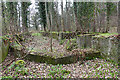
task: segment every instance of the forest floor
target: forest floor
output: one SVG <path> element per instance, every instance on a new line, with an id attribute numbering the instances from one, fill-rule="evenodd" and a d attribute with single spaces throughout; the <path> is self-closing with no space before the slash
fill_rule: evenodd
<path id="1" fill-rule="evenodd" d="M 2 73 L 2 77 L 5 78 L 50 78 L 54 77 L 58 78 L 62 77 L 60 78 L 120 78 L 119 71 L 119 69 L 118 65 L 112 63 L 112 62 L 104 60 L 105 59 L 100 59 L 96 58 L 92 60 L 88 60 L 83 62 L 83 64 L 79 63 L 79 61 L 76 63 L 69 64 L 65 65 L 64 64 L 55 65 L 43 63 L 38 63 L 32 62 L 25 60 L 24 59 L 25 63 L 24 68 L 25 69 L 27 70 L 26 74 L 22 74 L 22 73 L 16 70 L 16 68 L 10 68 L 11 66 L 15 66 L 13 65 L 15 61 L 12 62 L 12 61 L 14 58 L 15 57 L 10 54 L 9 54 L 5 60 L 5 61 L 0 64 L 1 65 L 2 65 L 2 71 L 0 73 Z"/>
<path id="2" fill-rule="evenodd" d="M 44 63 L 39 63 L 31 62 L 27 60 L 23 60 L 25 61 L 25 64 L 21 66 L 19 66 L 15 65 L 16 60 L 13 59 L 15 59 L 12 53 L 9 53 L 5 60 L 0 65 L 2 68 L 2 70 L 0 72 L 1 73 L 3 78 L 36 78 L 120 78 L 120 73 L 119 66 L 116 64 L 110 61 L 105 60 L 103 59 L 95 58 L 92 60 L 85 60 L 81 65 L 81 61 L 79 61 L 75 63 L 64 65 L 66 64 L 61 64 L 55 65 Z M 34 49 L 31 51 L 35 52 L 44 53 L 48 54 L 46 53 L 50 52 L 50 38 L 38 36 L 39 35 L 38 33 L 36 37 L 34 33 L 34 37 L 32 38 L 27 38 L 27 42 L 24 44 L 29 50 Z M 67 41 L 65 41 L 65 43 L 61 45 L 59 45 L 59 42 L 57 40 L 53 39 L 53 53 L 64 53 L 68 52 L 69 55 L 71 53 L 65 50 L 65 44 L 67 44 Z M 39 52 L 40 51 L 42 52 Z"/>
<path id="3" fill-rule="evenodd" d="M 88 51 L 98 52 L 95 50 L 90 49 L 92 48 L 79 49 L 77 44 L 77 40 L 75 38 L 73 39 L 67 39 L 59 40 L 52 38 L 52 52 L 51 49 L 51 38 L 49 36 L 47 37 L 42 36 L 40 33 L 32 33 L 32 36 L 31 37 L 27 37 L 25 42 L 21 43 L 26 47 L 26 49 L 28 53 L 37 55 L 46 56 L 46 55 L 56 59 L 58 58 L 62 58 L 68 56 L 76 54 L 75 55 L 77 54 L 76 49 L 79 51 L 84 52 L 90 52 Z M 26 53 L 25 51 L 24 53 Z M 94 54 L 93 52 L 92 54 Z"/>
<path id="4" fill-rule="evenodd" d="M 50 42 L 51 44 L 50 39 L 52 38 L 42 36 L 41 34 L 37 34 L 37 35 L 32 36 L 32 38 L 30 37 L 27 39 L 25 43 L 23 43 L 29 51 L 27 52 L 31 52 L 30 51 L 35 54 L 47 55 L 52 56 L 59 57 L 63 56 L 61 57 L 72 54 L 70 52 L 65 50 L 66 45 L 67 41 L 68 40 L 64 41 L 64 44 L 60 45 L 58 40 L 54 39 L 52 39 L 52 53 L 51 51 L 51 47 L 49 46 L 51 46 Z"/>

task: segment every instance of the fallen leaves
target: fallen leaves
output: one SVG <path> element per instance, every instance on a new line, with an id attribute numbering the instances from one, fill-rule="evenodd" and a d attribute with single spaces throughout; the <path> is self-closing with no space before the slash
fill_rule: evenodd
<path id="1" fill-rule="evenodd" d="M 108 78 L 112 78 L 114 77 L 115 79 L 118 74 L 118 72 L 119 70 L 117 66 L 112 67 L 114 66 L 110 64 L 113 64 L 102 59 L 95 59 L 94 61 L 92 60 L 85 61 L 83 65 L 82 63 L 80 66 L 79 62 L 71 64 L 63 65 L 62 66 L 63 69 L 67 71 L 71 71 L 70 72 L 67 76 L 62 76 L 65 78 L 70 78 L 68 77 L 75 78 L 99 78 L 99 77 L 101 78 L 105 77 L 106 78 L 110 77 Z M 44 78 L 44 77 L 46 78 L 50 78 L 50 76 L 46 76 L 49 74 L 49 70 L 53 69 L 52 68 L 52 67 L 56 67 L 56 65 L 49 64 L 43 63 L 36 63 L 34 62 L 26 61 L 27 64 L 24 66 L 26 66 L 28 70 L 28 74 L 27 76 L 23 76 L 18 74 L 20 78 L 26 78 L 24 77 L 28 78 L 31 77 L 36 78 L 34 77 Z M 14 75 L 14 69 L 12 72 L 12 70 L 8 72 L 8 74 L 3 73 L 3 76 Z M 93 67 L 96 66 L 96 68 Z"/>

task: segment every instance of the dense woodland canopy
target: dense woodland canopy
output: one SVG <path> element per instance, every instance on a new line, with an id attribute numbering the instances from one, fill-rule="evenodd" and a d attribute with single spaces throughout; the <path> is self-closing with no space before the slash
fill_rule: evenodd
<path id="1" fill-rule="evenodd" d="M 63 4 L 63 2 L 35 2 L 36 3 L 28 2 L 2 2 L 2 11 L 3 29 L 3 34 L 8 31 L 9 33 L 9 31 L 14 33 L 15 32 L 28 31 L 28 28 L 35 28 L 36 30 L 53 31 L 76 31 L 85 33 L 86 32 L 112 32 L 111 30 L 117 31 L 119 14 L 119 3 L 115 2 L 75 2 L 64 2 L 66 4 Z M 34 5 L 35 9 L 34 9 L 29 6 Z"/>

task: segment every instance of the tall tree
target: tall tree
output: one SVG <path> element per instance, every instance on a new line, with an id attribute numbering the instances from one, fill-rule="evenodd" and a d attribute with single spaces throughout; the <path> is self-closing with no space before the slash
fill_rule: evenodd
<path id="1" fill-rule="evenodd" d="M 58 2 L 56 2 L 57 3 L 54 3 L 55 8 L 54 11 L 55 16 L 54 14 L 55 18 L 54 16 L 55 20 L 54 18 L 55 21 L 56 29 L 59 33 L 59 23 L 58 22 L 59 14 L 58 10 L 59 12 L 58 6 Z"/>
<path id="2" fill-rule="evenodd" d="M 94 7 L 94 23 L 93 32 L 96 32 L 96 7 Z M 94 3 L 94 6 L 96 6 L 96 3 Z"/>
<path id="3" fill-rule="evenodd" d="M 107 24 L 106 31 L 104 32 L 108 32 L 109 28 L 109 23 L 110 11 L 111 6 L 110 2 L 108 2 L 106 3 L 107 11 Z"/>
<path id="4" fill-rule="evenodd" d="M 17 4 L 19 3 L 15 2 L 6 2 L 6 13 L 7 21 L 7 25 L 10 26 L 9 29 L 12 33 L 16 31 L 17 29 L 16 30 L 17 26 L 17 21 L 18 17 L 17 12 Z"/>
<path id="5" fill-rule="evenodd" d="M 17 23 L 18 17 L 17 8 L 18 2 L 14 2 L 13 5 L 14 18 L 14 24 L 16 28 L 16 32 L 18 32 L 18 29 L 19 27 Z"/>
<path id="6" fill-rule="evenodd" d="M 117 31 L 119 35 L 120 33 L 120 0 L 118 3 L 118 26 Z"/>
<path id="7" fill-rule="evenodd" d="M 21 2 L 21 7 L 22 11 L 21 9 L 22 13 L 22 27 L 27 31 L 28 31 L 27 27 L 28 29 L 27 19 L 28 21 L 27 13 L 28 15 L 28 7 L 32 4 L 29 2 Z"/>
<path id="8" fill-rule="evenodd" d="M 7 2 L 6 5 L 8 13 L 8 15 L 7 15 L 9 20 L 12 20 L 13 16 L 14 17 L 13 13 L 14 15 L 13 6 L 13 2 Z"/>
<path id="9" fill-rule="evenodd" d="M 48 6 L 48 2 L 45 2 L 45 6 L 46 16 L 47 23 L 48 31 L 50 31 L 50 26 L 49 15 Z"/>
<path id="10" fill-rule="evenodd" d="M 65 30 L 64 24 L 63 11 L 63 2 L 61 2 L 61 25 L 63 33 Z"/>
<path id="11" fill-rule="evenodd" d="M 115 4 L 111 2 L 107 2 L 106 4 L 107 10 L 107 24 L 106 31 L 104 32 L 108 32 L 110 28 L 109 22 L 110 18 L 110 17 L 115 10 L 116 9 L 116 5 Z"/>
<path id="12" fill-rule="evenodd" d="M 49 9 L 50 13 L 50 31 L 52 31 L 53 23 L 53 2 L 51 2 L 50 5 L 50 11 Z M 51 33 L 50 36 L 51 36 L 50 43 L 50 47 L 51 53 L 53 51 L 52 46 L 52 32 L 49 33 Z"/>
<path id="13" fill-rule="evenodd" d="M 33 20 L 32 25 L 35 26 L 35 29 L 38 30 L 39 21 L 38 23 L 39 17 L 38 12 L 36 12 L 35 15 L 32 16 L 32 22 Z"/>
<path id="14" fill-rule="evenodd" d="M 80 28 L 82 33 L 87 31 L 87 29 L 91 21 L 93 20 L 94 16 L 94 3 L 92 2 L 79 2 L 77 3 L 78 4 L 74 3 L 74 8 L 76 18 L 77 16 L 76 20 L 77 18 L 76 22 L 77 22 L 77 20 L 80 25 L 80 27 L 77 27 L 79 30 Z M 76 8 L 76 6 L 77 6 L 77 7 Z"/>
<path id="15" fill-rule="evenodd" d="M 6 3 L 2 2 L 2 26 L 5 26 L 2 28 L 2 32 L 5 32 L 3 33 L 2 33 L 3 35 L 6 31 L 7 34 L 6 30 L 7 31 L 5 20 L 5 4 Z"/>
<path id="16" fill-rule="evenodd" d="M 69 32 L 71 30 L 70 17 L 70 2 L 67 2 L 67 0 L 66 1 L 66 26 L 68 29 Z"/>
<path id="17" fill-rule="evenodd" d="M 20 23 L 21 11 L 21 7 L 19 3 L 18 6 L 18 25 L 20 28 Z"/>
<path id="18" fill-rule="evenodd" d="M 78 22 L 78 18 L 77 13 L 78 12 L 77 9 L 77 2 L 74 2 L 73 4 L 75 17 L 76 30 L 77 32 L 80 31 L 80 26 Z"/>
<path id="19" fill-rule="evenodd" d="M 118 43 L 118 64 L 120 67 L 120 0 L 118 3 L 118 26 L 117 31 L 119 36 Z"/>
<path id="20" fill-rule="evenodd" d="M 38 5 L 39 7 L 38 8 L 40 15 L 40 22 L 42 26 L 43 24 L 44 30 L 45 32 L 46 30 L 46 22 L 47 24 L 46 19 L 46 13 L 45 9 L 46 11 L 45 6 L 45 2 L 39 2 Z"/>

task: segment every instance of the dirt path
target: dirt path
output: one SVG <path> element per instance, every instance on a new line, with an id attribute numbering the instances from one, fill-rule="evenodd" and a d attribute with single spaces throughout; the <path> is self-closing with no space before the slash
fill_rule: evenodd
<path id="1" fill-rule="evenodd" d="M 41 36 L 32 36 L 34 37 L 32 41 L 31 42 L 28 40 L 31 40 L 29 37 L 27 42 L 26 40 L 26 43 L 23 45 L 26 45 L 29 50 L 35 52 L 35 54 L 37 54 L 44 53 L 41 55 L 47 55 L 52 56 L 59 57 L 63 56 L 62 57 L 72 54 L 68 51 L 67 52 L 65 48 L 67 40 L 65 41 L 63 45 L 60 45 L 58 40 L 54 39 L 53 40 L 52 46 L 53 52 L 50 51 L 50 38 L 48 37 L 44 37 L 40 35 Z M 27 43 L 28 42 L 30 43 Z"/>

